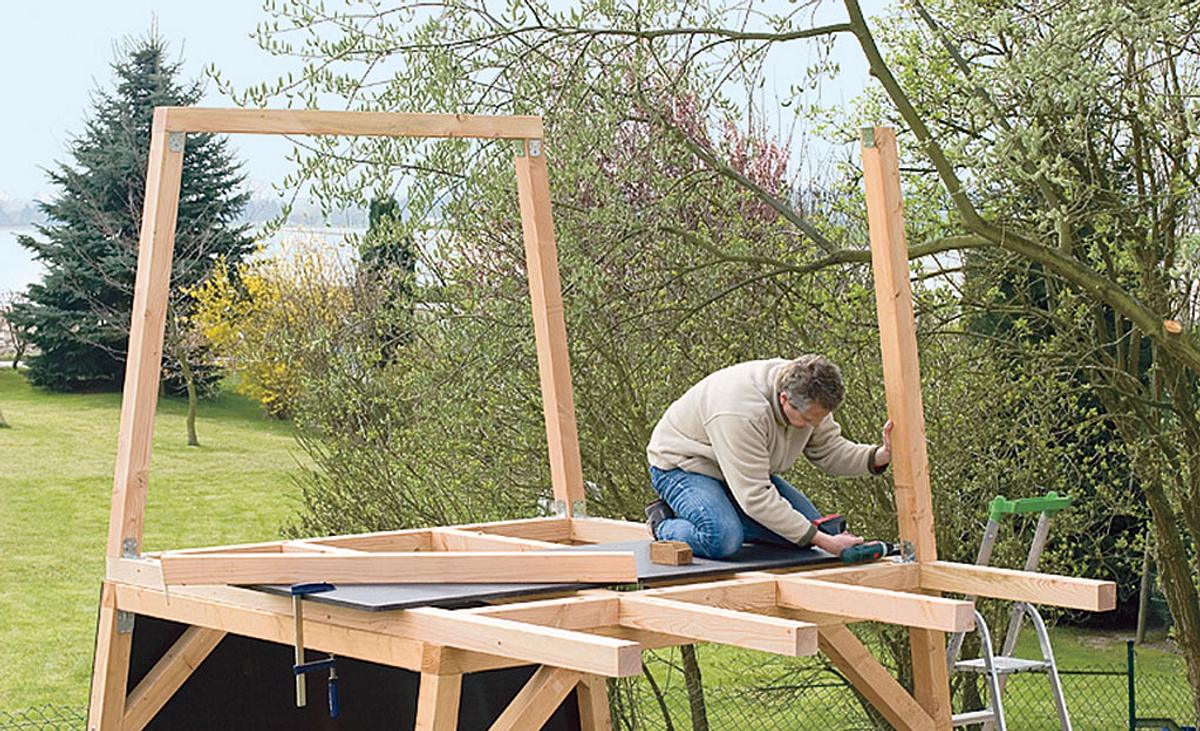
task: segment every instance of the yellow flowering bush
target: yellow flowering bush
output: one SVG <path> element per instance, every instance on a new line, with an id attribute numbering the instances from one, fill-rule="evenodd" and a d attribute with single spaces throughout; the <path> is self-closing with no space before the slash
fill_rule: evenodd
<path id="1" fill-rule="evenodd" d="M 233 377 L 238 391 L 258 401 L 269 414 L 281 418 L 289 415 L 303 387 L 304 361 L 317 350 L 311 347 L 337 336 L 353 307 L 347 266 L 327 244 L 311 239 L 288 240 L 279 252 L 268 255 L 264 250 L 252 259 L 231 269 L 225 261 L 218 261 L 210 277 L 190 292 L 196 301 L 195 321 Z"/>

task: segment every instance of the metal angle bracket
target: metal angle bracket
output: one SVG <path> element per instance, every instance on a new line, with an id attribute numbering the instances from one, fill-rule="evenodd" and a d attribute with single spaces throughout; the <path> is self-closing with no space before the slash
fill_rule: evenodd
<path id="1" fill-rule="evenodd" d="M 116 617 L 116 626 L 118 634 L 129 634 L 133 632 L 135 620 L 135 613 L 122 610 L 117 610 Z"/>
<path id="2" fill-rule="evenodd" d="M 864 147 L 872 148 L 876 146 L 876 143 L 874 131 L 874 127 L 863 127 L 861 130 L 861 135 L 862 143 Z"/>
<path id="3" fill-rule="evenodd" d="M 535 138 L 526 140 L 529 157 L 539 157 L 542 153 L 542 140 L 540 139 Z"/>
<path id="4" fill-rule="evenodd" d="M 168 132 L 168 150 L 173 153 L 181 153 L 184 151 L 185 143 L 185 132 Z"/>
<path id="5" fill-rule="evenodd" d="M 122 540 L 122 558 L 140 558 L 139 547 L 139 542 L 137 538 L 129 537 Z"/>
<path id="6" fill-rule="evenodd" d="M 576 500 L 571 503 L 571 516 L 577 518 L 583 518 L 587 517 L 586 501 L 585 499 Z M 567 509 L 566 502 L 559 499 L 554 499 L 550 505 L 555 517 L 567 517 Z"/>

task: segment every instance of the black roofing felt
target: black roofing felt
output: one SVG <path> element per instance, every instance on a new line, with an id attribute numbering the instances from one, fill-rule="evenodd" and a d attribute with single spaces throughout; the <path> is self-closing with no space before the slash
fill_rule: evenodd
<path id="1" fill-rule="evenodd" d="M 502 598 L 529 597 L 584 588 L 590 585 L 564 583 L 550 584 L 540 583 L 438 584 L 360 584 L 340 586 L 332 591 L 307 596 L 306 600 L 350 607 L 370 611 L 378 611 L 428 606 L 451 608 L 475 605 Z M 800 548 L 760 544 L 747 544 L 734 556 L 725 560 L 695 559 L 692 564 L 679 566 L 654 564 L 649 560 L 649 541 L 626 542 L 563 547 L 564 551 L 633 551 L 636 556 L 639 584 L 651 584 L 682 578 L 700 578 L 738 572 L 790 567 L 837 561 L 834 556 L 816 548 Z M 290 595 L 288 585 L 253 586 L 268 593 Z"/>

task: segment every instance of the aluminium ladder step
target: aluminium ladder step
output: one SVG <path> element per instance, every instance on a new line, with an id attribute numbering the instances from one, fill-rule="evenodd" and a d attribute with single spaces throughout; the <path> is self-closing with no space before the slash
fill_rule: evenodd
<path id="1" fill-rule="evenodd" d="M 991 708 L 961 713 L 952 716 L 952 726 L 956 727 L 961 726 L 980 723 L 988 721 L 994 721 L 996 717 L 995 713 Z"/>
<path id="2" fill-rule="evenodd" d="M 1044 660 L 1033 660 L 1009 656 L 995 656 L 992 660 L 996 674 L 1005 675 L 1024 672 L 1043 672 L 1049 668 L 1049 663 Z M 988 672 L 984 658 L 975 658 L 975 659 L 956 661 L 954 670 L 984 674 Z"/>

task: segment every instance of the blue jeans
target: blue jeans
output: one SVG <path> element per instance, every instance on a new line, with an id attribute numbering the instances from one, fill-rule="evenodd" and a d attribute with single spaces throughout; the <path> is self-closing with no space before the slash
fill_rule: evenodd
<path id="1" fill-rule="evenodd" d="M 650 466 L 652 487 L 675 513 L 677 517 L 664 520 L 657 528 L 657 539 L 686 542 L 697 556 L 713 559 L 727 558 L 737 552 L 746 540 L 786 545 L 796 545 L 749 518 L 737 504 L 725 483 L 709 476 L 680 469 L 664 470 Z M 776 475 L 771 475 L 771 482 L 783 497 L 798 511 L 811 520 L 819 518 L 821 514 L 803 493 Z"/>

